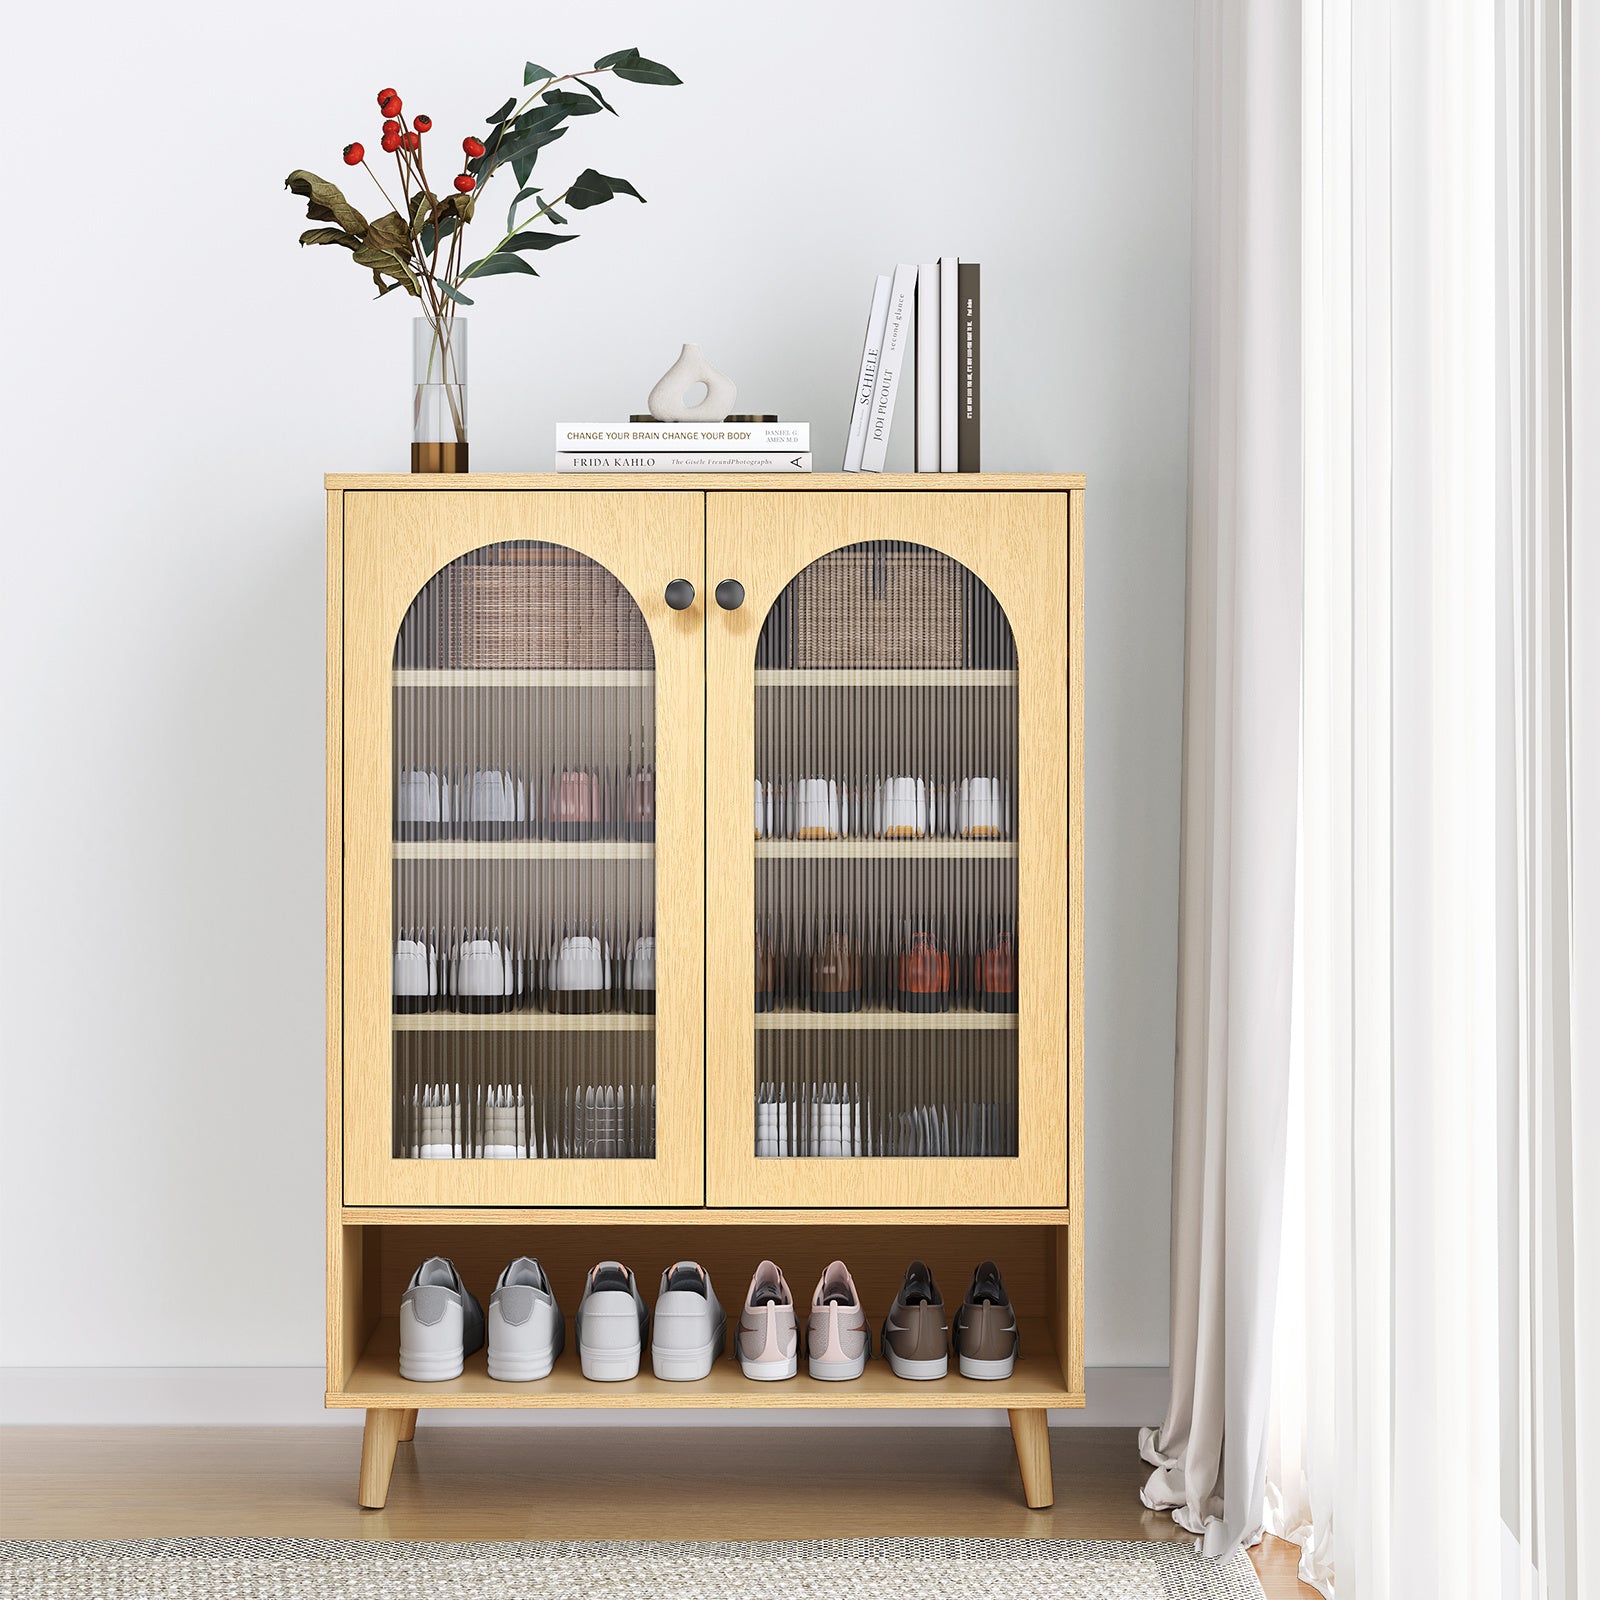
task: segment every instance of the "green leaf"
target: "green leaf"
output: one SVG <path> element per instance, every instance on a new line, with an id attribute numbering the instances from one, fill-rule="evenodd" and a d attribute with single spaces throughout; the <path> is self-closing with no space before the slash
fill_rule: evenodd
<path id="1" fill-rule="evenodd" d="M 497 251 L 520 251 L 527 250 L 542 251 L 569 242 L 581 236 L 573 234 L 561 234 L 546 232 L 522 231 L 513 235 L 497 247 Z"/>
<path id="2" fill-rule="evenodd" d="M 354 251 L 362 248 L 361 238 L 335 227 L 323 227 L 307 230 L 300 235 L 299 242 L 302 246 L 311 245 L 339 245 Z"/>
<path id="3" fill-rule="evenodd" d="M 455 302 L 464 306 L 472 306 L 475 302 L 453 286 L 442 281 L 438 281 L 437 286 L 442 293 Z"/>
<path id="4" fill-rule="evenodd" d="M 580 89 L 584 90 L 594 98 L 604 109 L 612 114 L 617 115 L 615 108 L 610 105 L 595 85 L 583 78 L 578 78 L 576 81 Z"/>
<path id="5" fill-rule="evenodd" d="M 665 86 L 681 85 L 682 80 L 670 69 L 662 64 L 636 56 L 632 61 L 618 63 L 614 69 L 616 76 L 624 81 Z"/>
<path id="6" fill-rule="evenodd" d="M 522 187 L 513 199 L 507 213 L 506 231 L 509 233 L 515 230 L 515 215 L 517 207 L 526 199 L 542 192 L 541 188 L 537 186 Z"/>
<path id="7" fill-rule="evenodd" d="M 594 64 L 595 69 L 601 70 L 613 67 L 620 62 L 638 59 L 639 52 L 635 46 L 624 50 L 613 52 L 597 60 Z"/>
<path id="8" fill-rule="evenodd" d="M 519 184 L 524 184 L 533 165 L 533 157 L 539 148 L 563 136 L 567 129 L 557 125 L 565 120 L 566 112 L 557 108 L 542 108 L 539 113 L 522 117 L 497 129 L 498 136 L 486 141 L 485 155 L 467 160 L 466 171 L 483 180 L 508 161 L 514 162 Z"/>
<path id="9" fill-rule="evenodd" d="M 573 209 L 583 210 L 606 202 L 618 194 L 628 194 L 643 202 L 645 198 L 626 180 L 600 173 L 593 169 L 587 169 L 575 179 L 566 196 L 567 202 Z"/>
<path id="10" fill-rule="evenodd" d="M 494 113 L 490 114 L 485 120 L 491 126 L 500 124 L 510 117 L 516 106 L 517 102 L 516 96 L 512 96 Z"/>
<path id="11" fill-rule="evenodd" d="M 293 193 L 308 200 L 307 213 L 308 220 L 335 223 L 346 232 L 364 236 L 368 225 L 365 217 L 348 202 L 336 186 L 308 171 L 297 169 L 285 181 L 285 186 Z"/>
<path id="12" fill-rule="evenodd" d="M 553 78 L 558 75 L 548 69 L 530 61 L 525 66 L 524 87 L 535 82 Z"/>
<path id="13" fill-rule="evenodd" d="M 600 108 L 593 99 L 585 95 L 562 89 L 552 89 L 544 92 L 541 98 L 545 104 L 563 109 L 569 115 L 597 114 Z"/>
<path id="14" fill-rule="evenodd" d="M 535 269 L 518 255 L 502 253 L 498 251 L 463 270 L 463 279 L 515 273 L 538 276 Z"/>

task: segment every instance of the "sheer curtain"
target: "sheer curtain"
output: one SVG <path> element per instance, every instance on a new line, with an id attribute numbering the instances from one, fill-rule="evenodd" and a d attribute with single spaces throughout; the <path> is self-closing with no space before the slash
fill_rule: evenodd
<path id="1" fill-rule="evenodd" d="M 1300 158 L 1289 228 L 1300 247 L 1297 421 L 1305 493 L 1292 522 L 1304 565 L 1298 705 L 1299 821 L 1286 940 L 1292 947 L 1292 997 L 1281 1055 L 1242 1080 L 1214 1044 L 1180 1032 L 1174 1201 L 1174 1398 L 1166 1423 L 1142 1442 L 1153 1473 L 1146 1503 L 1171 1504 L 1184 1525 L 1249 1539 L 1261 1524 L 1303 1544 L 1302 1576 L 1340 1598 L 1600 1594 L 1596 1469 L 1584 1459 L 1600 1421 L 1591 1352 L 1600 1351 L 1600 1222 L 1579 1162 L 1600 1144 L 1595 992 L 1600 988 L 1595 630 L 1600 628 L 1594 325 L 1578 285 L 1598 283 L 1593 40 L 1560 0 L 1304 0 L 1293 80 Z M 1250 1137 L 1283 1136 L 1282 1246 L 1271 1362 L 1248 1329 L 1223 1326 L 1229 1360 L 1210 1371 L 1184 1360 L 1207 1250 L 1232 1251 L 1185 1220 L 1205 1193 L 1186 1179 L 1185 1140 L 1214 1156 L 1215 1130 L 1192 1125 L 1193 1086 L 1224 1079 L 1251 1093 Z M 1228 1474 L 1220 1500 L 1196 1501 L 1194 1474 L 1175 1483 L 1169 1444 L 1195 1413 L 1227 1418 L 1226 1450 L 1265 1464 L 1265 1506 Z M 1236 985 L 1220 1034 L 1278 1026 L 1279 984 Z M 1272 832 L 1231 860 L 1232 879 L 1282 877 L 1282 845 Z M 1208 839 L 1186 831 L 1203 725 L 1187 697 L 1185 880 Z M 1281 36 L 1283 7 L 1231 9 L 1258 58 Z M 1202 228 L 1240 233 L 1203 178 L 1196 186 L 1197 292 Z M 1205 587 L 1214 545 L 1191 538 L 1191 595 Z M 1184 921 L 1183 968 L 1215 956 Z M 1200 58 L 1199 116 L 1219 59 Z M 1232 465 L 1241 439 L 1227 434 L 1214 447 Z M 1196 453 L 1214 446 L 1196 417 Z M 1253 1402 L 1271 1382 L 1271 1418 Z"/>

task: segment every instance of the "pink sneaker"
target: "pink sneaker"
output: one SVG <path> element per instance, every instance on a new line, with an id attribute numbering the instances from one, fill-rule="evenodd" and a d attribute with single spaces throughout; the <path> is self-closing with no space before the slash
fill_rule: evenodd
<path id="1" fill-rule="evenodd" d="M 866 1316 L 851 1276 L 842 1261 L 835 1261 L 826 1268 L 815 1289 L 809 1316 L 807 1334 L 808 1370 L 813 1380 L 846 1381 L 861 1377 L 870 1354 L 870 1334 Z"/>
<path id="2" fill-rule="evenodd" d="M 752 1279 L 739 1324 L 737 1349 L 742 1371 L 747 1378 L 762 1381 L 779 1381 L 797 1376 L 799 1337 L 793 1296 L 779 1268 L 771 1261 L 762 1261 Z"/>

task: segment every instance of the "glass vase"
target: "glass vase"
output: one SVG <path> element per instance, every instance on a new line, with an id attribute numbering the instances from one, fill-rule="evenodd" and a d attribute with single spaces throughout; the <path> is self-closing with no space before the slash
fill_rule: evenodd
<path id="1" fill-rule="evenodd" d="M 468 471 L 467 398 L 467 322 L 453 315 L 438 324 L 424 317 L 413 321 L 413 429 L 411 463 L 413 473 Z"/>

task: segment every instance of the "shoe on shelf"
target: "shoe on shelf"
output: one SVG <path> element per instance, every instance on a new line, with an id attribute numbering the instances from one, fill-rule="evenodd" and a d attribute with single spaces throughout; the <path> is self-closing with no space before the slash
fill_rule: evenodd
<path id="1" fill-rule="evenodd" d="M 436 1256 L 425 1260 L 414 1272 L 401 1300 L 399 1360 L 400 1376 L 409 1381 L 431 1382 L 448 1380 L 462 1375 L 465 1357 L 483 1346 L 485 1324 L 481 1304 L 465 1287 L 451 1260 Z"/>
<path id="2" fill-rule="evenodd" d="M 835 1261 L 826 1268 L 813 1294 L 806 1335 L 809 1374 L 814 1380 L 845 1381 L 861 1377 L 870 1354 L 870 1332 L 865 1313 L 850 1274 L 843 1261 Z"/>
<path id="3" fill-rule="evenodd" d="M 948 1373 L 948 1326 L 944 1303 L 929 1268 L 919 1260 L 908 1265 L 902 1286 L 883 1327 L 882 1350 L 896 1376 L 904 1379 L 929 1380 L 944 1378 Z"/>
<path id="4" fill-rule="evenodd" d="M 714 1360 L 724 1352 L 726 1340 L 726 1317 L 705 1269 L 693 1261 L 675 1263 L 663 1273 L 654 1315 L 651 1350 L 653 1372 L 658 1379 L 670 1381 L 695 1381 L 709 1377 Z"/>
<path id="5" fill-rule="evenodd" d="M 588 1275 L 575 1320 L 580 1363 L 584 1377 L 592 1381 L 624 1381 L 637 1376 L 650 1315 L 631 1271 L 619 1262 L 607 1261 L 597 1264 Z"/>
<path id="6" fill-rule="evenodd" d="M 1016 1316 L 1003 1287 L 999 1270 L 992 1261 L 980 1263 L 952 1329 L 952 1345 L 957 1355 L 960 1375 L 970 1379 L 991 1380 L 1012 1377 L 1020 1344 Z"/>
<path id="7" fill-rule="evenodd" d="M 542 1265 L 535 1259 L 522 1255 L 504 1268 L 491 1295 L 487 1320 L 487 1369 L 491 1379 L 512 1382 L 532 1381 L 548 1377 L 564 1345 L 564 1318 Z"/>
<path id="8" fill-rule="evenodd" d="M 760 1381 L 779 1381 L 797 1376 L 799 1336 L 793 1296 L 779 1268 L 772 1261 L 762 1261 L 753 1275 L 739 1325 L 737 1347 L 738 1358 L 745 1377 Z"/>

